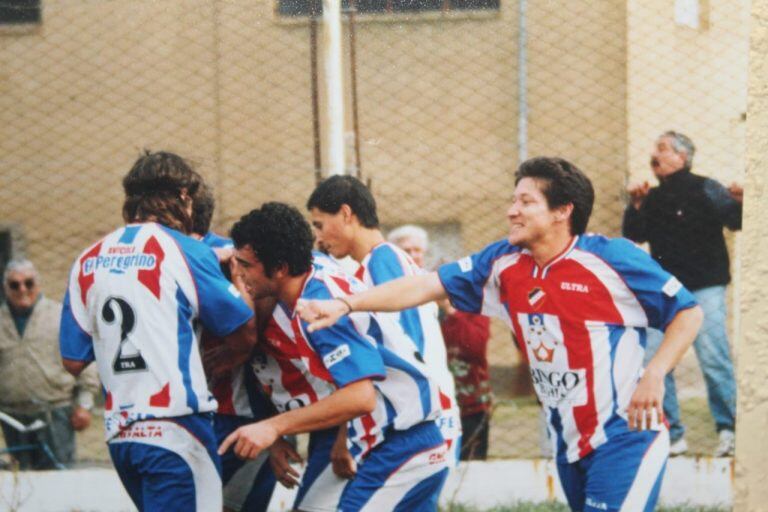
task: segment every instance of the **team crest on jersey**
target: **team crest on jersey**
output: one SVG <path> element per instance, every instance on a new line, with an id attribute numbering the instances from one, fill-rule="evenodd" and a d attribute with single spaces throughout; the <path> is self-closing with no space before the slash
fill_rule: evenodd
<path id="1" fill-rule="evenodd" d="M 544 300 L 546 296 L 545 292 L 539 287 L 534 287 L 528 294 L 528 301 L 531 306 L 537 309 L 542 305 Z"/>
<path id="2" fill-rule="evenodd" d="M 558 343 L 553 337 L 548 334 L 541 315 L 531 315 L 531 320 L 528 329 L 530 334 L 527 338 L 527 342 L 531 349 L 534 356 L 538 361 L 551 363 L 553 359 L 555 350 L 554 346 Z"/>

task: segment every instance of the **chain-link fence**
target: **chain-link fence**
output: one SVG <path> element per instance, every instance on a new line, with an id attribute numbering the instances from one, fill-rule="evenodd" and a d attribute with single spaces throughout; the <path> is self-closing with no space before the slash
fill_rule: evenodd
<path id="1" fill-rule="evenodd" d="M 694 171 L 729 184 L 743 175 L 749 2 L 745 0 L 552 1 L 500 0 L 352 0 L 343 2 L 342 49 L 347 167 L 372 186 L 385 227 L 414 222 L 427 228 L 433 237 L 431 262 L 462 256 L 506 235 L 505 213 L 514 187 L 513 171 L 523 158 L 539 155 L 563 156 L 585 170 L 595 184 L 597 197 L 590 230 L 619 236 L 630 183 L 655 180 L 647 162 L 660 133 L 673 128 L 690 136 L 697 146 Z M 61 298 L 71 262 L 80 250 L 121 223 L 121 178 L 142 148 L 172 150 L 191 160 L 216 190 L 215 230 L 224 233 L 238 216 L 266 200 L 282 200 L 302 208 L 328 158 L 324 146 L 322 34 L 319 3 L 311 0 L 156 0 L 95 2 L 90 0 L 0 0 L 0 248 L 4 262 L 12 255 L 26 255 L 39 266 L 46 295 Z M 541 423 L 524 364 L 505 327 L 493 323 L 489 355 L 495 400 L 491 425 L 490 457 L 535 457 L 541 455 Z M 676 372 L 678 396 L 690 454 L 712 454 L 718 441 L 698 360 L 691 350 Z M 96 425 L 80 449 L 82 457 L 104 459 L 105 453 Z M 734 397 L 712 388 L 723 403 L 716 405 L 720 429 L 729 427 L 726 410 Z M 738 288 L 739 275 L 728 289 L 729 312 Z M 738 260 L 738 244 L 728 238 L 732 260 Z M 729 334 L 737 319 L 729 313 L 726 328 Z"/>

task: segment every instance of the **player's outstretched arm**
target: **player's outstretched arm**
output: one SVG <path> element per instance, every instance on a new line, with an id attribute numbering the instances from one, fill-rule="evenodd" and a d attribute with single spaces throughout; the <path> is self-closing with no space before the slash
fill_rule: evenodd
<path id="1" fill-rule="evenodd" d="M 629 428 L 641 430 L 652 426 L 654 414 L 660 421 L 663 417 L 664 376 L 673 369 L 693 342 L 701 326 L 703 319 L 703 312 L 699 306 L 679 311 L 669 324 L 664 334 L 664 338 L 657 352 L 647 366 L 632 397 L 627 411 Z"/>
<path id="2" fill-rule="evenodd" d="M 353 311 L 398 311 L 430 302 L 447 298 L 447 293 L 435 271 L 428 274 L 403 277 L 375 287 L 360 293 L 343 298 L 345 299 L 299 301 L 297 309 L 303 320 L 309 323 L 309 332 L 334 325 L 340 317 Z"/>
<path id="3" fill-rule="evenodd" d="M 266 420 L 241 427 L 227 437 L 219 448 L 219 454 L 224 454 L 231 446 L 240 458 L 256 458 L 261 451 L 269 448 L 280 436 L 314 431 L 328 428 L 342 424 L 353 418 L 372 412 L 376 405 L 376 391 L 371 379 L 365 379 L 347 385 L 323 399 L 308 406 L 277 415 Z"/>

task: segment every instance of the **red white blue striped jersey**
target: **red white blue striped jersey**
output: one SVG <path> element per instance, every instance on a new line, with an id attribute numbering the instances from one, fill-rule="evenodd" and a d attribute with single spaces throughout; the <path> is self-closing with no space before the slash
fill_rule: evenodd
<path id="1" fill-rule="evenodd" d="M 445 411 L 456 407 L 454 378 L 449 369 L 447 359 L 447 352 L 438 319 L 437 305 L 433 302 L 418 307 L 390 313 L 379 313 L 380 316 L 389 316 L 399 323 L 413 342 L 440 386 L 442 407 Z M 424 272 L 402 249 L 388 242 L 383 242 L 373 248 L 363 259 L 356 275 L 369 288 L 406 276 L 417 275 Z"/>
<path id="2" fill-rule="evenodd" d="M 359 461 L 384 439 L 388 429 L 405 430 L 421 422 L 435 419 L 440 413 L 439 391 L 434 380 L 428 376 L 427 368 L 414 354 L 412 342 L 397 323 L 370 313 L 358 312 L 342 318 L 335 326 L 310 333 L 306 331 L 306 323 L 285 304 L 278 303 L 265 335 L 264 353 L 257 355 L 252 363 L 254 372 L 280 412 L 308 405 L 326 397 L 338 388 L 363 379 L 373 379 L 378 398 L 375 411 L 353 420 L 348 423 L 348 438 L 350 453 Z M 347 295 L 364 289 L 364 285 L 339 269 L 316 265 L 308 276 L 300 296 L 304 299 L 326 299 Z"/>
<path id="3" fill-rule="evenodd" d="M 512 329 L 521 349 L 528 357 L 534 388 L 548 415 L 549 424 L 559 462 L 573 462 L 585 456 L 613 436 L 628 430 L 626 410 L 641 374 L 647 327 L 664 329 L 679 311 L 697 305 L 692 294 L 637 246 L 625 239 L 611 239 L 596 235 L 576 236 L 565 251 L 542 268 L 538 267 L 528 251 L 501 241 L 490 245 L 479 253 L 439 267 L 438 274 L 455 307 L 464 311 L 502 318 Z"/>
<path id="4" fill-rule="evenodd" d="M 218 404 L 217 414 L 221 414 L 249 418 L 262 419 L 271 415 L 273 411 L 267 399 L 259 391 L 253 375 L 245 365 L 241 365 L 218 377 L 209 381 L 209 387 Z M 212 248 L 234 248 L 232 240 L 209 231 L 200 241 Z M 221 343 L 221 340 L 212 335 L 209 331 L 203 329 L 200 338 L 203 351 L 210 345 Z"/>
<path id="5" fill-rule="evenodd" d="M 142 223 L 119 228 L 81 254 L 73 266 L 63 308 L 60 333 L 60 347 L 63 358 L 81 361 L 96 361 L 106 395 L 105 420 L 107 440 L 135 421 L 154 418 L 173 417 L 216 410 L 216 401 L 209 392 L 200 357 L 198 340 L 192 323 L 197 320 L 217 337 L 227 336 L 254 316 L 235 287 L 223 277 L 216 258 L 209 247 L 176 231 L 154 223 Z"/>

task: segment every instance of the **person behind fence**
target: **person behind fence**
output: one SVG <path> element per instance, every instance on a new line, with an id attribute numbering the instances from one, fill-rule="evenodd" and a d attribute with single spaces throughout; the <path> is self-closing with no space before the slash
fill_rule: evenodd
<path id="1" fill-rule="evenodd" d="M 533 384 L 548 416 L 560 479 L 570 508 L 579 511 L 652 510 L 656 504 L 669 450 L 669 438 L 662 411 L 664 377 L 692 343 L 703 317 L 693 295 L 640 248 L 625 239 L 612 239 L 585 232 L 595 198 L 591 182 L 576 166 L 560 158 L 538 157 L 523 162 L 516 173 L 513 200 L 507 212 L 509 231 L 507 239 L 493 243 L 475 254 L 441 266 L 433 273 L 406 277 L 341 299 L 303 302 L 297 307 L 313 333 L 347 314 L 371 310 L 396 310 L 448 297 L 457 309 L 501 318 L 513 329 L 519 344 L 528 357 Z M 660 349 L 644 370 L 642 366 L 646 331 L 649 325 L 666 331 Z"/>
<path id="2" fill-rule="evenodd" d="M 72 268 L 61 317 L 60 349 L 65 368 L 76 376 L 95 359 L 105 392 L 105 427 L 108 450 L 122 483 L 138 510 L 185 510 L 218 511 L 222 509 L 221 463 L 217 454 L 212 414 L 218 406 L 208 389 L 199 351 L 196 323 L 237 348 L 254 346 L 257 336 L 253 307 L 241 297 L 243 291 L 224 278 L 215 255 L 208 246 L 186 235 L 192 230 L 192 201 L 202 179 L 180 156 L 165 152 L 146 152 L 137 160 L 122 181 L 125 194 L 122 214 L 126 223 L 86 249 L 76 260 Z"/>
<path id="3" fill-rule="evenodd" d="M 8 263 L 3 276 L 3 284 L 7 300 L 0 309 L 0 410 L 27 426 L 39 419 L 46 424 L 44 428 L 31 432 L 24 432 L 1 420 L 6 444 L 21 469 L 51 469 L 75 462 L 76 446 L 75 431 L 85 430 L 91 423 L 91 410 L 99 385 L 96 372 L 92 369 L 75 378 L 66 372 L 58 355 L 59 319 L 62 307 L 60 302 L 45 297 L 41 291 L 40 277 L 33 263 L 26 259 L 13 259 Z"/>
<path id="4" fill-rule="evenodd" d="M 742 188 L 734 184 L 728 189 L 715 180 L 694 174 L 691 170 L 695 149 L 692 140 L 680 132 L 667 131 L 657 139 L 650 159 L 651 169 L 660 184 L 651 188 L 647 182 L 628 187 L 630 201 L 625 211 L 623 223 L 623 235 L 637 242 L 648 242 L 652 256 L 663 268 L 677 277 L 693 293 L 704 312 L 704 323 L 693 345 L 705 380 L 710 410 L 719 435 L 715 456 L 733 455 L 736 395 L 734 372 L 726 329 L 726 287 L 730 280 L 729 257 L 723 233 L 724 226 L 734 231 L 741 228 Z M 669 373 L 665 382 L 664 410 L 670 424 L 671 453 L 676 455 L 687 451 L 673 373 Z M 649 334 L 648 357 L 652 356 L 658 348 L 660 333 Z"/>
<path id="5" fill-rule="evenodd" d="M 492 392 L 488 366 L 487 352 L 490 335 L 490 321 L 488 317 L 460 311 L 452 307 L 447 300 L 440 304 L 441 328 L 446 348 L 449 368 L 455 380 L 456 399 L 460 410 L 462 432 L 460 460 L 486 460 L 488 451 L 490 417 L 492 402 Z M 417 225 L 403 225 L 389 232 L 388 241 L 396 245 L 406 252 L 420 268 L 425 268 L 425 259 L 429 246 L 429 237 L 426 230 Z"/>

